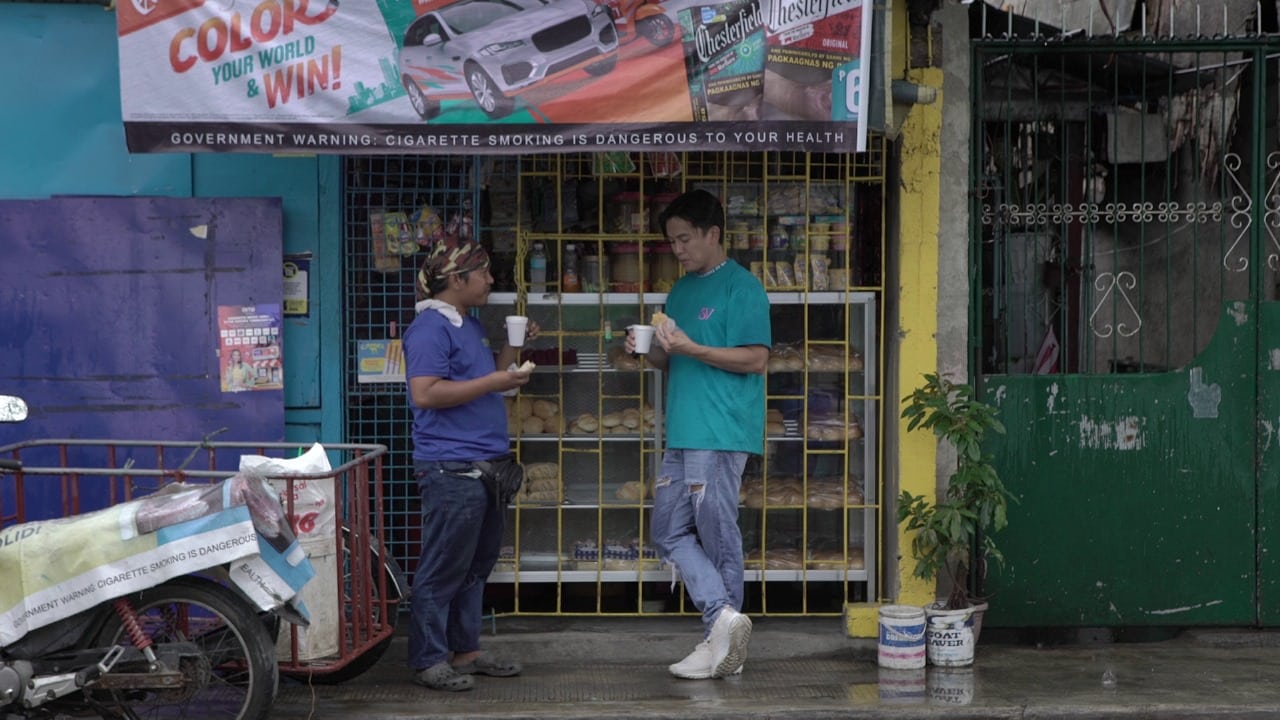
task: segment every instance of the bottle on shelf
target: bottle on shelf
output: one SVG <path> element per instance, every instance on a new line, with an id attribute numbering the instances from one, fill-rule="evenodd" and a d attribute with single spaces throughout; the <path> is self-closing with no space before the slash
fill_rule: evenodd
<path id="1" fill-rule="evenodd" d="M 545 250 L 541 242 L 534 242 L 530 257 L 530 291 L 536 293 L 546 293 L 547 256 Z"/>
<path id="2" fill-rule="evenodd" d="M 577 249 L 575 245 L 571 243 L 564 246 L 565 253 L 562 264 L 563 269 L 561 281 L 561 292 L 581 292 L 581 286 L 579 273 Z"/>

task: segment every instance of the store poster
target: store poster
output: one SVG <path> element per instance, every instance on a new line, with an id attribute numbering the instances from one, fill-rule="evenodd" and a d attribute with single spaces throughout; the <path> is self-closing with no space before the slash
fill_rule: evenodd
<path id="1" fill-rule="evenodd" d="M 117 5 L 123 118 L 131 152 L 245 151 L 356 154 L 718 149 L 846 152 L 865 149 L 871 19 L 867 0 L 666 0 L 262 0 L 254 5 L 225 0 L 128 0 Z"/>
<path id="2" fill-rule="evenodd" d="M 405 382 L 405 376 L 403 348 L 401 339 L 389 340 L 362 340 L 357 342 L 357 379 L 358 383 Z"/>
<path id="3" fill-rule="evenodd" d="M 303 317 L 309 316 L 309 280 L 311 260 L 311 253 L 286 255 L 283 265 L 283 290 L 284 316 Z"/>
<path id="4" fill-rule="evenodd" d="M 281 336 L 281 306 L 277 304 L 218 307 L 218 314 L 220 344 L 221 388 L 224 393 L 283 389 L 283 358 Z"/>

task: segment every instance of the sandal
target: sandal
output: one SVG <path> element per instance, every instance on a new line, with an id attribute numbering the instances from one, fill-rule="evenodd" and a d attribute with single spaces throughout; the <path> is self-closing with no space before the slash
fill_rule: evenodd
<path id="1" fill-rule="evenodd" d="M 517 662 L 499 658 L 486 652 L 480 655 L 473 661 L 462 665 L 452 666 L 456 672 L 465 675 L 479 674 L 495 677 L 508 677 L 517 675 L 522 672 L 522 666 Z"/>
<path id="2" fill-rule="evenodd" d="M 469 675 L 459 673 L 447 662 L 441 662 L 414 675 L 414 682 L 434 690 L 457 692 L 471 690 L 474 685 L 474 679 Z"/>

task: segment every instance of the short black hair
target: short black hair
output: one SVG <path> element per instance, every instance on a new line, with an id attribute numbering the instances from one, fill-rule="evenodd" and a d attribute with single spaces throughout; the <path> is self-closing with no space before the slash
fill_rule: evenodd
<path id="1" fill-rule="evenodd" d="M 725 211 L 720 201 L 714 194 L 702 189 L 696 189 L 685 192 L 671 201 L 659 215 L 659 225 L 664 234 L 668 219 L 679 218 L 688 222 L 696 228 L 704 232 L 714 227 L 719 229 L 719 236 L 723 239 L 725 230 Z"/>

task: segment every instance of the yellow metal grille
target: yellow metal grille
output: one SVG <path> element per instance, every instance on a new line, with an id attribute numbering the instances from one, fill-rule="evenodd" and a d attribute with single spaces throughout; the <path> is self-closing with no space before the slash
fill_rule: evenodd
<path id="1" fill-rule="evenodd" d="M 605 614 L 694 612 L 648 543 L 648 492 L 661 459 L 662 377 L 655 370 L 618 368 L 634 360 L 617 357 L 627 324 L 648 319 L 666 300 L 661 235 L 651 221 L 664 195 L 702 186 L 724 199 L 730 217 L 725 241 L 732 257 L 760 274 L 771 296 L 775 345 L 768 382 L 767 409 L 773 419 L 764 456 L 748 463 L 740 517 L 748 556 L 748 611 L 773 615 L 838 614 L 846 602 L 876 599 L 881 491 L 881 407 L 879 368 L 883 366 L 884 144 L 877 138 L 870 153 L 842 155 L 783 152 L 528 156 L 498 160 L 490 175 L 518 178 L 509 201 L 522 210 L 511 230 L 516 238 L 515 293 L 490 299 L 537 320 L 544 328 L 539 347 L 577 354 L 578 363 L 557 368 L 543 364 L 521 399 L 555 404 L 558 427 L 527 434 L 518 417 L 511 427 L 522 459 L 530 467 L 554 463 L 560 480 L 551 494 L 536 489 L 538 501 L 519 501 L 510 511 L 509 556 L 490 580 L 491 587 L 509 585 L 510 612 L 526 614 Z M 585 292 L 562 292 L 560 271 L 567 244 L 599 259 L 600 277 Z M 529 256 L 534 243 L 542 243 L 548 256 L 546 293 L 530 291 Z M 614 434 L 604 420 L 630 408 L 642 418 L 635 432 Z M 787 246 L 768 242 L 779 226 L 787 229 Z"/>

